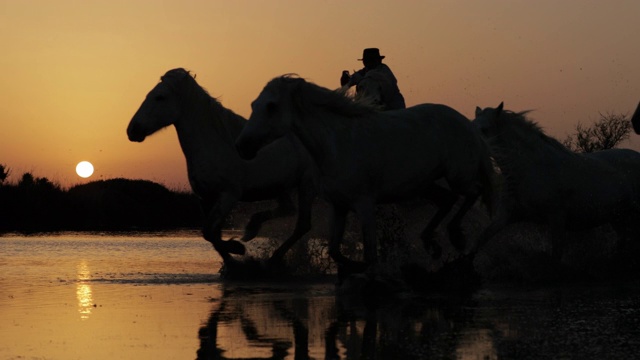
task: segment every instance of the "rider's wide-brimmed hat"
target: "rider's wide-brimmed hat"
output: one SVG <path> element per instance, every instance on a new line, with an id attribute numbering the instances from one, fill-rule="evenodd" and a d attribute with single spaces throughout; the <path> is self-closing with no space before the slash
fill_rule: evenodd
<path id="1" fill-rule="evenodd" d="M 358 61 L 371 60 L 381 60 L 385 58 L 385 56 L 381 56 L 378 48 L 365 48 L 363 52 L 363 57 L 362 59 L 358 59 Z"/>

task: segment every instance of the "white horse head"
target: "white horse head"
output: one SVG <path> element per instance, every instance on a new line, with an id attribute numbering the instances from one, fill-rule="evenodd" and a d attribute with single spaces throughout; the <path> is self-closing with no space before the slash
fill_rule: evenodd
<path id="1" fill-rule="evenodd" d="M 280 245 L 270 260 L 270 264 L 279 264 L 290 247 L 311 228 L 311 207 L 316 193 L 313 180 L 317 171 L 311 159 L 297 139 L 289 138 L 274 143 L 253 161 L 242 161 L 235 150 L 234 142 L 247 120 L 226 108 L 197 83 L 188 71 L 181 68 L 168 71 L 150 92 L 132 119 L 127 129 L 129 140 L 140 142 L 153 133 L 167 126 L 174 125 L 186 161 L 189 181 L 194 192 L 200 197 L 206 220 L 202 234 L 220 254 L 228 267 L 225 276 L 243 276 L 245 270 L 235 264 L 230 254 L 244 254 L 245 247 L 234 239 L 223 241 L 221 235 L 222 225 L 227 215 L 238 201 L 256 201 L 277 199 L 278 208 L 261 211 L 253 215 L 246 227 L 242 240 L 249 241 L 257 235 L 262 223 L 273 218 L 291 215 L 292 209 L 290 191 L 297 188 L 299 217 L 292 235 Z"/>
<path id="2" fill-rule="evenodd" d="M 590 229 L 606 223 L 619 224 L 623 215 L 640 213 L 640 207 L 637 201 L 638 169 L 640 165 L 640 154 L 630 150 L 614 149 L 584 154 L 573 152 L 551 136 L 546 135 L 537 123 L 527 118 L 527 111 L 515 112 L 503 109 L 503 103 L 496 108 L 476 109 L 476 118 L 473 122 L 481 131 L 491 148 L 493 156 L 501 171 L 504 191 L 502 211 L 477 242 L 477 249 L 510 222 L 521 221 L 532 221 L 548 225 L 551 229 L 552 245 L 552 254 L 557 261 L 561 259 L 563 242 L 567 231 Z"/>
<path id="3" fill-rule="evenodd" d="M 243 158 L 250 159 L 254 157 L 259 149 L 281 137 L 289 133 L 291 129 L 295 112 L 291 95 L 303 80 L 293 75 L 285 75 L 274 79 L 268 83 L 260 94 L 251 104 L 252 109 L 252 113 L 243 131 L 236 142 L 236 147 Z"/>
<path id="4" fill-rule="evenodd" d="M 498 107 L 494 108 L 489 108 L 481 109 L 480 107 L 476 107 L 475 114 L 476 118 L 473 122 L 476 126 L 482 133 L 484 137 L 488 139 L 492 138 L 498 134 L 496 134 L 497 128 L 497 123 L 503 110 L 503 102 L 501 102 Z"/>
<path id="5" fill-rule="evenodd" d="M 134 115 L 127 129 L 127 134 L 130 141 L 142 142 L 148 136 L 163 128 L 173 124 L 182 116 L 180 103 L 176 88 L 186 79 L 193 79 L 187 71 L 181 68 L 168 71 L 165 75 L 161 77 L 161 81 L 149 92 L 139 109 Z"/>
<path id="6" fill-rule="evenodd" d="M 371 99 L 366 97 L 355 99 L 349 96 L 344 89 L 331 90 L 306 81 L 294 74 L 286 74 L 270 81 L 259 95 L 252 103 L 252 113 L 245 127 L 236 142 L 237 149 L 244 158 L 249 159 L 254 157 L 258 149 L 292 132 L 295 125 L 295 119 L 306 114 L 315 113 L 316 109 L 323 108 L 341 116 L 351 117 L 372 114 L 378 109 Z"/>

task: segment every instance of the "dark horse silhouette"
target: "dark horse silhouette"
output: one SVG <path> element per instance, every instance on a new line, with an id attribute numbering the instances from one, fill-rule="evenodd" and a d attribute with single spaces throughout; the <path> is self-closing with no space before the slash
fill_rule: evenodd
<path id="1" fill-rule="evenodd" d="M 284 75 L 269 82 L 252 105 L 252 116 L 235 143 L 244 157 L 251 158 L 256 152 L 276 139 L 293 134 L 300 139 L 320 168 L 321 195 L 331 204 L 333 215 L 329 253 L 341 268 L 348 272 L 360 271 L 377 262 L 376 222 L 374 212 L 375 204 L 400 202 L 416 198 L 441 199 L 443 194 L 454 201 L 439 201 L 438 211 L 422 232 L 422 238 L 427 249 L 432 246 L 434 231 L 452 208 L 460 195 L 465 201 L 451 221 L 458 229 L 463 215 L 467 212 L 480 196 L 491 211 L 493 198 L 493 169 L 488 149 L 477 130 L 466 117 L 448 106 L 436 104 L 424 104 L 401 110 L 380 112 L 370 105 L 355 101 L 343 93 L 326 89 L 296 77 Z M 344 257 L 340 249 L 348 211 L 355 211 L 361 221 L 365 264 Z M 441 179 L 445 180 L 450 189 L 443 188 L 435 182 Z M 463 240 L 459 239 L 457 248 L 463 248 Z"/>
<path id="2" fill-rule="evenodd" d="M 298 217 L 293 234 L 272 254 L 271 262 L 279 262 L 295 242 L 308 232 L 311 226 L 311 207 L 316 194 L 314 180 L 314 164 L 299 140 L 293 136 L 286 137 L 265 148 L 255 159 L 248 161 L 241 159 L 234 146 L 235 140 L 245 125 L 246 120 L 223 106 L 200 87 L 188 71 L 180 68 L 168 71 L 150 92 L 131 120 L 127 129 L 128 136 L 131 141 L 142 142 L 146 137 L 167 126 L 174 124 L 186 160 L 189 179 L 192 189 L 200 198 L 206 217 L 203 235 L 220 254 L 226 264 L 233 263 L 231 254 L 245 254 L 245 249 L 243 244 L 232 239 L 227 241 L 221 240 L 221 227 L 226 216 L 238 201 L 253 201 L 277 199 L 279 206 L 274 210 L 257 213 L 251 217 L 242 240 L 247 241 L 255 237 L 263 221 L 293 213 L 295 208 L 290 197 L 290 191 L 297 188 L 298 202 Z"/>
<path id="3" fill-rule="evenodd" d="M 492 237 L 510 223 L 521 221 L 531 221 L 548 225 L 551 231 L 552 243 L 552 256 L 558 263 L 561 259 L 566 232 L 590 229 L 605 224 L 613 224 L 620 237 L 625 238 L 625 227 L 620 224 L 628 216 L 640 216 L 640 153 L 629 149 L 612 149 L 583 154 L 572 152 L 555 139 L 546 135 L 538 125 L 527 118 L 527 112 L 514 112 L 503 109 L 502 103 L 496 108 L 476 109 L 476 117 L 473 123 L 479 128 L 491 147 L 492 153 L 503 175 L 505 193 L 495 219 L 480 237 L 476 246 L 480 248 Z"/>

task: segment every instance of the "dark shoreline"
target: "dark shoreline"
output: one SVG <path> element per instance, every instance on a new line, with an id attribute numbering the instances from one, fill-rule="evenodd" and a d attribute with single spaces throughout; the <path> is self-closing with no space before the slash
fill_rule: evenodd
<path id="1" fill-rule="evenodd" d="M 198 198 L 194 194 L 186 192 L 174 192 L 159 184 L 142 180 L 114 179 L 97 181 L 75 186 L 67 190 L 62 189 L 44 178 L 27 178 L 15 185 L 4 184 L 0 186 L 0 234 L 14 232 L 27 234 L 62 231 L 158 231 L 188 228 L 200 228 L 203 219 Z"/>

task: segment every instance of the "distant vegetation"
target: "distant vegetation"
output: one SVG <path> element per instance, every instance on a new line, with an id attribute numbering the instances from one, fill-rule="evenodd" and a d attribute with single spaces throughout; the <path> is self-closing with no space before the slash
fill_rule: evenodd
<path id="1" fill-rule="evenodd" d="M 626 114 L 601 113 L 600 118 L 590 126 L 585 126 L 580 123 L 577 124 L 575 134 L 568 136 L 563 142 L 564 145 L 573 151 L 587 153 L 615 148 L 623 141 L 629 138 L 631 130 L 631 121 Z"/>
<path id="2" fill-rule="evenodd" d="M 2 185 L 10 173 L 10 170 L 4 165 L 0 164 L 0 185 Z"/>
<path id="3" fill-rule="evenodd" d="M 187 228 L 200 228 L 203 220 L 198 200 L 192 193 L 171 191 L 161 185 L 149 181 L 120 179 L 102 180 L 75 186 L 67 190 L 43 177 L 36 177 L 26 172 L 16 184 L 6 184 L 6 178 L 9 172 L 6 166 L 0 164 L 0 233 L 13 232 L 76 231 L 119 231 L 152 230 Z"/>

